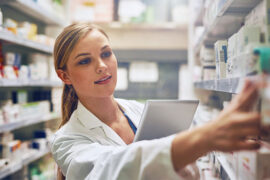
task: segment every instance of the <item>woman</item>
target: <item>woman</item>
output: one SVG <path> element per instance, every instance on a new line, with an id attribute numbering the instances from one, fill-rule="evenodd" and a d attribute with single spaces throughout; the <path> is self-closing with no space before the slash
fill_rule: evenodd
<path id="1" fill-rule="evenodd" d="M 256 112 L 249 112 L 256 100 L 258 85 L 247 81 L 242 91 L 218 117 L 206 125 L 174 135 L 155 140 L 132 143 L 143 107 L 139 102 L 120 99 L 115 99 L 113 95 L 116 84 L 117 74 L 117 61 L 113 53 L 107 36 L 104 31 L 95 26 L 85 23 L 71 25 L 65 28 L 56 41 L 54 49 L 55 68 L 59 77 L 65 83 L 62 100 L 62 114 L 63 118 L 60 130 L 57 131 L 51 142 L 51 149 L 54 158 L 66 179 L 98 179 L 102 180 L 129 179 L 169 179 L 179 179 L 177 172 L 203 155 L 214 150 L 221 151 L 250 150 L 259 148 L 259 142 L 247 140 L 247 136 L 258 136 L 260 132 L 260 115 Z"/>

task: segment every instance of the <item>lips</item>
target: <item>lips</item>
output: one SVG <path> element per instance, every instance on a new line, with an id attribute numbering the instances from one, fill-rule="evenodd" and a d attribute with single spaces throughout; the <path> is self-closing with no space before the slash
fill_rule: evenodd
<path id="1" fill-rule="evenodd" d="M 103 78 L 99 80 L 94 82 L 96 84 L 105 84 L 109 82 L 112 77 L 113 76 L 107 76 L 103 77 Z"/>

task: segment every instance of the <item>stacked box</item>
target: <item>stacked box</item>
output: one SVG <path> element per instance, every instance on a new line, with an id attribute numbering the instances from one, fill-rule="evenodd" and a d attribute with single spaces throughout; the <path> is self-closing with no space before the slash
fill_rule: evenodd
<path id="1" fill-rule="evenodd" d="M 235 34 L 231 36 L 228 40 L 228 53 L 227 51 L 228 57 L 226 67 L 226 77 L 229 78 L 233 77 L 234 67 L 235 69 L 234 65 L 237 52 L 236 50 L 237 44 L 237 33 L 235 33 Z"/>
<path id="2" fill-rule="evenodd" d="M 215 50 L 216 66 L 216 78 L 219 79 L 226 78 L 226 65 L 228 56 L 227 53 L 227 49 L 228 45 L 227 40 L 220 40 L 215 43 Z"/>

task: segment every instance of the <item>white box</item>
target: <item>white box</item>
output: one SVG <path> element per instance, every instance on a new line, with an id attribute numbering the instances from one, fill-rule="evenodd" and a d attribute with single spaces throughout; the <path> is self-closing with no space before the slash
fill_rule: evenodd
<path id="1" fill-rule="evenodd" d="M 262 180 L 269 179 L 270 177 L 270 151 L 269 147 L 264 146 L 257 151 L 247 151 L 239 152 L 238 155 L 238 169 L 237 178 L 235 179 L 244 180 Z"/>
<path id="2" fill-rule="evenodd" d="M 227 53 L 228 57 L 226 67 L 226 77 L 229 78 L 233 77 L 234 62 L 233 64 L 234 60 L 235 62 L 234 58 L 236 57 L 236 53 L 237 39 L 237 33 L 233 34 L 228 40 L 228 46 Z"/>
<path id="3" fill-rule="evenodd" d="M 245 49 L 249 44 L 254 43 L 260 43 L 260 38 L 261 32 L 260 27 L 256 26 L 243 26 L 239 31 L 237 37 L 237 54 L 241 54 L 241 53 L 245 52 Z"/>
<path id="4" fill-rule="evenodd" d="M 227 50 L 228 44 L 227 40 L 220 40 L 215 43 L 215 51 L 216 67 L 216 78 L 219 79 L 226 78 L 226 65 L 228 56 L 227 54 Z"/>
<path id="5" fill-rule="evenodd" d="M 215 53 L 213 48 L 208 48 L 204 46 L 202 46 L 200 50 L 200 60 L 202 65 L 205 66 L 216 66 L 215 61 Z"/>

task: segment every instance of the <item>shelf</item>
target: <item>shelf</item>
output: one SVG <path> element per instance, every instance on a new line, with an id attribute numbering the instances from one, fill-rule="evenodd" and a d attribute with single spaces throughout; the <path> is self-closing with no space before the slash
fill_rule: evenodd
<path id="1" fill-rule="evenodd" d="M 217 158 L 219 162 L 226 172 L 230 179 L 231 180 L 236 180 L 236 176 L 233 170 L 228 163 L 225 157 L 221 155 L 215 155 Z"/>
<path id="2" fill-rule="evenodd" d="M 33 152 L 26 157 L 23 158 L 22 162 L 23 166 L 30 164 L 30 163 L 35 161 L 46 155 L 50 152 L 49 148 L 45 148 L 47 149 L 41 150 L 43 151 L 33 150 Z"/>
<path id="3" fill-rule="evenodd" d="M 30 16 L 35 19 L 48 25 L 53 25 L 64 26 L 64 19 L 61 18 L 56 15 L 58 14 L 53 13 L 53 10 L 49 11 L 38 4 L 31 0 L 1 0 L 0 4 L 2 4 L 10 6 L 15 9 Z"/>
<path id="4" fill-rule="evenodd" d="M 13 122 L 5 124 L 1 124 L 0 127 L 0 133 L 11 131 L 17 129 L 34 124 L 35 124 L 51 120 L 55 119 L 60 118 L 60 115 L 57 115 L 56 113 L 53 113 L 49 114 L 41 116 L 34 116 L 22 119 L 17 120 L 17 122 Z"/>
<path id="5" fill-rule="evenodd" d="M 63 86 L 62 82 L 58 81 L 41 80 L 16 80 L 0 79 L 0 87 L 61 87 Z"/>
<path id="6" fill-rule="evenodd" d="M 18 171 L 24 167 L 22 166 L 25 166 L 37 160 L 45 155 L 46 155 L 50 152 L 48 147 L 47 149 L 40 151 L 36 150 L 32 150 L 32 153 L 25 158 L 22 159 L 22 160 L 15 163 L 10 164 L 6 167 L 2 169 L 0 169 L 0 179 L 1 179 L 14 173 Z"/>
<path id="7" fill-rule="evenodd" d="M 195 82 L 194 84 L 195 88 L 209 90 L 224 92 L 231 93 L 239 93 L 239 90 L 238 85 L 243 82 L 245 78 L 227 78 L 229 79 L 211 80 L 203 81 L 199 82 Z"/>
<path id="8" fill-rule="evenodd" d="M 114 22 L 107 23 L 103 23 L 95 22 L 95 23 L 103 28 L 116 29 L 135 30 L 187 30 L 188 26 L 188 24 L 183 23 L 181 24 L 173 22 L 155 23 L 126 23 L 114 21 Z"/>
<path id="9" fill-rule="evenodd" d="M 201 37 L 199 39 L 195 44 L 194 49 L 196 54 L 198 54 L 202 45 L 211 46 L 213 46 L 216 41 L 222 39 L 227 39 L 239 30 L 241 27 L 247 14 L 258 4 L 263 0 L 245 0 L 247 1 L 239 0 L 222 0 L 219 5 L 220 5 L 218 13 L 216 17 L 213 21 L 213 22 L 206 26 L 205 30 Z"/>
<path id="10" fill-rule="evenodd" d="M 35 50 L 40 51 L 44 53 L 51 54 L 53 53 L 53 47 L 29 40 L 16 35 L 6 30 L 0 30 L 0 40 L 6 41 L 14 44 L 30 48 Z"/>

